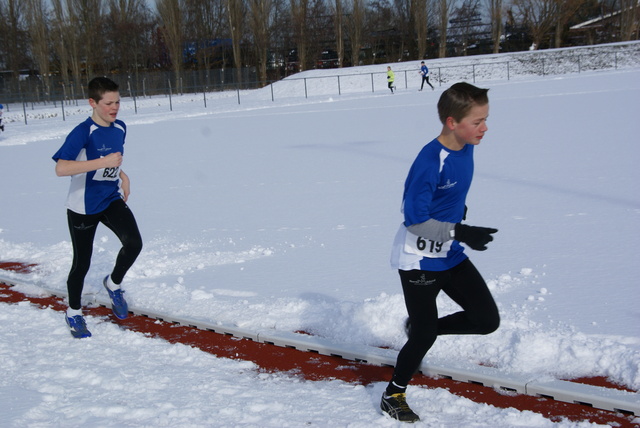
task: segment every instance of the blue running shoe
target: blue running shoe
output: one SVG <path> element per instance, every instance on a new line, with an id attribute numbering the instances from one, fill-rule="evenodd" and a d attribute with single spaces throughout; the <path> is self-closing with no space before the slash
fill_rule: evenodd
<path id="1" fill-rule="evenodd" d="M 126 319 L 128 316 L 128 305 L 124 297 L 124 291 L 120 289 L 113 291 L 108 288 L 107 283 L 109 276 L 106 276 L 103 281 L 103 284 L 108 293 L 112 303 L 112 310 L 115 316 L 119 319 Z"/>
<path id="2" fill-rule="evenodd" d="M 87 328 L 83 315 L 78 315 L 71 317 L 65 315 L 65 318 L 68 325 L 71 333 L 74 338 L 82 338 L 91 337 L 91 334 Z"/>

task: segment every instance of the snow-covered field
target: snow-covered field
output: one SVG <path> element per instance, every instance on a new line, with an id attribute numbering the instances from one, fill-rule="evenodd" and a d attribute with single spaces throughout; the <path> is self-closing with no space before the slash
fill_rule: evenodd
<path id="1" fill-rule="evenodd" d="M 130 98 L 123 98 L 120 116 L 129 126 L 124 168 L 132 180 L 131 205 L 146 243 L 142 254 L 124 281 L 130 303 L 150 310 L 258 330 L 305 331 L 340 342 L 400 348 L 405 340 L 401 326 L 406 315 L 398 277 L 387 264 L 391 242 L 402 217 L 399 211 L 404 179 L 417 152 L 440 131 L 435 105 L 444 86 L 418 93 L 419 75 L 393 95 L 381 89 L 371 93 L 371 80 L 338 96 L 331 79 L 317 79 L 309 99 L 289 91 L 293 84 L 281 83 L 263 90 L 243 92 L 240 106 L 235 93 L 209 94 L 205 109 L 202 94 L 173 96 L 171 112 L 168 97 L 137 99 L 137 114 Z M 491 108 L 488 134 L 476 151 L 476 173 L 469 197 L 467 223 L 500 229 L 488 251 L 468 253 L 493 290 L 502 318 L 501 328 L 490 336 L 442 337 L 429 354 L 434 358 L 477 363 L 540 378 L 603 375 L 628 388 L 640 390 L 640 273 L 637 240 L 640 236 L 639 150 L 637 133 L 640 68 L 477 82 L 490 89 Z M 88 316 L 92 339 L 73 340 L 59 311 L 0 303 L 0 425 L 9 427 L 222 426 L 396 426 L 377 411 L 384 383 L 362 386 L 337 381 L 305 382 L 293 374 L 260 372 L 252 363 L 217 358 L 193 348 L 147 337 Z M 52 156 L 70 130 L 91 113 L 88 105 L 65 107 L 65 122 L 58 106 L 32 110 L 26 126 L 18 105 L 4 112 L 5 133 L 0 134 L 0 169 L 4 180 L 0 218 L 0 261 L 20 261 L 39 264 L 33 274 L 1 274 L 64 291 L 71 255 L 64 205 L 69 179 L 55 177 Z M 441 390 L 409 387 L 408 401 L 429 427 L 592 426 L 586 423 L 552 422 L 537 414 L 474 403 Z M 86 280 L 85 295 L 104 293 L 99 280 L 109 272 L 118 250 L 118 240 L 104 227 L 96 237 L 92 268 Z M 451 301 L 441 298 L 442 313 L 457 310 Z M 324 80 L 332 88 L 317 87 Z"/>

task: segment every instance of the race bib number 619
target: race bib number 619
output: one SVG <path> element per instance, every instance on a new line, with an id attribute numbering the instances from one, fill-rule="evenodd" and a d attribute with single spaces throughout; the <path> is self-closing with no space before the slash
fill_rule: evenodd
<path id="1" fill-rule="evenodd" d="M 404 251 L 411 254 L 422 255 L 420 256 L 431 258 L 443 258 L 447 257 L 447 254 L 451 247 L 453 241 L 441 242 L 433 241 L 411 233 L 412 232 L 407 231 L 405 240 Z"/>

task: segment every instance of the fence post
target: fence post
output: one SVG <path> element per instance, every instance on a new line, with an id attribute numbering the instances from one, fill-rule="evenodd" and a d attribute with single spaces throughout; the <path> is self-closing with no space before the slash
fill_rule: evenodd
<path id="1" fill-rule="evenodd" d="M 64 104 L 64 98 L 63 99 L 61 103 L 62 111 L 62 113 L 63 121 L 66 121 L 65 115 Z M 63 98 L 64 96 L 63 94 Z"/>
<path id="2" fill-rule="evenodd" d="M 507 79 L 509 82 L 510 78 L 510 63 L 511 62 L 507 61 Z"/>
<path id="3" fill-rule="evenodd" d="M 340 96 L 341 94 L 341 90 L 340 79 L 340 75 L 337 76 L 338 86 L 338 92 Z"/>
<path id="4" fill-rule="evenodd" d="M 274 97 L 273 86 L 273 82 L 271 82 L 270 85 L 271 94 L 272 102 L 274 102 Z"/>
<path id="5" fill-rule="evenodd" d="M 472 71 L 473 81 L 474 85 L 476 83 L 475 70 L 475 64 L 472 65 Z"/>
<path id="6" fill-rule="evenodd" d="M 171 82 L 169 78 L 168 82 L 169 92 L 170 110 L 171 112 L 172 110 L 172 93 Z"/>
<path id="7" fill-rule="evenodd" d="M 581 71 L 581 56 L 578 56 L 578 72 L 580 75 Z"/>
<path id="8" fill-rule="evenodd" d="M 132 90 L 131 87 L 131 80 L 129 76 L 128 81 L 128 89 L 131 96 L 133 100 L 134 104 L 134 111 L 136 115 L 137 113 L 137 104 L 135 95 Z"/>
<path id="9" fill-rule="evenodd" d="M 374 80 L 373 73 L 371 73 L 371 80 L 372 88 L 372 92 L 374 92 Z"/>
<path id="10" fill-rule="evenodd" d="M 205 85 L 203 88 L 203 92 L 204 106 L 206 109 L 207 105 L 207 101 L 206 96 L 207 88 Z"/>
<path id="11" fill-rule="evenodd" d="M 27 119 L 26 108 L 26 104 L 23 100 L 23 109 L 25 125 L 27 125 Z"/>
<path id="12" fill-rule="evenodd" d="M 305 76 L 304 81 L 305 97 L 306 98 L 308 98 L 307 85 L 307 79 Z"/>
<path id="13" fill-rule="evenodd" d="M 237 97 L 238 102 L 239 106 L 241 104 L 240 97 L 239 87 L 237 86 L 236 85 Z"/>

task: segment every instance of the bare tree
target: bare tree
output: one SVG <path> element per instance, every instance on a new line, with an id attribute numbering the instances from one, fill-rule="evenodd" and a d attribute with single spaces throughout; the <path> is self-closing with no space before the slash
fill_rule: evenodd
<path id="1" fill-rule="evenodd" d="M 558 48 L 562 46 L 562 41 L 565 29 L 569 21 L 579 9 L 579 8 L 585 4 L 585 0 L 557 0 L 557 12 L 555 26 L 555 30 L 554 47 Z"/>
<path id="2" fill-rule="evenodd" d="M 50 81 L 50 48 L 49 31 L 47 19 L 48 10 L 43 0 L 27 0 L 25 3 L 27 20 L 31 42 L 31 52 L 39 68 L 44 94 L 45 96 L 51 94 Z"/>
<path id="3" fill-rule="evenodd" d="M 640 5 L 637 0 L 619 0 L 620 16 L 620 41 L 629 41 L 634 39 L 638 39 L 640 28 L 639 21 L 640 23 Z"/>
<path id="4" fill-rule="evenodd" d="M 91 78 L 97 70 L 103 68 L 103 61 L 104 45 L 98 42 L 98 37 L 102 38 L 103 22 L 104 7 L 103 0 L 67 0 L 69 10 L 73 9 L 78 31 L 80 32 L 79 37 L 82 42 L 79 46 L 83 48 L 81 52 L 85 60 L 85 69 L 87 78 Z"/>
<path id="5" fill-rule="evenodd" d="M 365 35 L 364 45 L 371 49 L 371 58 L 366 58 L 374 63 L 380 63 L 387 62 L 396 56 L 400 47 L 401 38 L 398 29 L 396 25 L 398 21 L 398 13 L 393 6 L 390 0 L 371 0 L 368 4 L 366 20 L 367 28 Z"/>
<path id="6" fill-rule="evenodd" d="M 556 23 L 559 12 L 558 4 L 558 0 L 513 0 L 513 3 L 521 16 L 522 20 L 529 29 L 533 40 L 532 49 L 539 49 L 541 43 Z"/>
<path id="7" fill-rule="evenodd" d="M 79 19 L 72 1 L 70 0 L 52 0 L 53 13 L 52 27 L 55 39 L 59 42 L 54 43 L 55 51 L 58 57 L 60 70 L 66 86 L 71 86 L 67 76 L 70 69 L 74 84 L 79 88 L 82 94 L 82 98 L 85 98 L 84 87 L 82 77 L 82 62 L 83 54 L 81 50 L 82 41 Z M 68 95 L 74 96 L 74 93 Z"/>
<path id="8" fill-rule="evenodd" d="M 309 2 L 308 0 L 290 0 L 293 36 L 296 44 L 300 71 L 306 69 L 308 45 L 307 21 L 307 17 Z"/>
<path id="9" fill-rule="evenodd" d="M 493 53 L 499 53 L 500 47 L 500 43 L 503 30 L 503 0 L 486 0 L 487 6 L 488 7 L 491 24 L 491 38 L 493 46 Z"/>
<path id="10" fill-rule="evenodd" d="M 461 47 L 463 55 L 467 55 L 467 50 L 470 43 L 474 37 L 481 32 L 480 28 L 482 27 L 480 10 L 480 0 L 463 0 L 461 4 L 454 10 L 450 22 L 453 26 L 449 29 L 449 33 L 455 36 Z"/>
<path id="11" fill-rule="evenodd" d="M 446 57 L 447 49 L 447 35 L 449 18 L 455 5 L 455 0 L 439 0 L 438 7 L 438 11 L 439 17 L 438 21 L 439 39 L 439 57 L 442 58 Z"/>
<path id="12" fill-rule="evenodd" d="M 253 34 L 253 42 L 257 60 L 259 73 L 259 79 L 264 86 L 267 80 L 267 72 L 268 50 L 270 43 L 269 39 L 272 13 L 275 5 L 272 0 L 249 0 L 249 7 L 251 12 L 250 17 L 251 26 Z"/>
<path id="13" fill-rule="evenodd" d="M 345 23 L 345 27 L 350 44 L 351 52 L 351 65 L 359 65 L 359 55 L 363 40 L 363 34 L 365 22 L 365 9 L 364 0 L 347 0 L 347 4 L 345 8 L 345 14 L 348 18 Z"/>
<path id="14" fill-rule="evenodd" d="M 156 6 L 161 22 L 161 32 L 168 50 L 175 76 L 175 86 L 178 91 L 180 87 L 183 58 L 182 52 L 184 28 L 183 21 L 183 15 L 184 5 L 182 0 L 156 0 Z"/>
<path id="15" fill-rule="evenodd" d="M 151 23 L 150 12 L 144 0 L 108 0 L 108 10 L 107 29 L 105 33 L 109 35 L 110 44 L 108 44 L 109 52 L 108 64 L 110 69 L 117 69 L 129 73 L 137 73 L 141 63 L 147 63 L 143 59 L 148 51 L 151 29 Z"/>
<path id="16" fill-rule="evenodd" d="M 209 70 L 213 65 L 213 61 L 220 61 L 217 65 L 224 67 L 226 64 L 224 53 L 225 53 L 225 46 L 216 43 L 216 39 L 222 38 L 222 34 L 227 27 L 227 23 L 226 0 L 185 0 L 186 4 L 186 20 L 187 24 L 186 28 L 188 36 L 196 45 L 196 60 L 200 69 Z"/>
<path id="17" fill-rule="evenodd" d="M 69 70 L 70 70 L 69 51 L 69 27 L 67 17 L 61 0 L 51 0 L 53 11 L 52 10 L 51 27 L 52 39 L 56 40 L 57 42 L 53 44 L 54 49 L 57 59 L 57 67 L 63 80 L 64 88 L 68 87 L 70 83 Z"/>
<path id="18" fill-rule="evenodd" d="M 244 0 L 227 0 L 227 7 L 229 23 L 229 27 L 231 34 L 234 59 L 234 63 L 236 70 L 236 81 L 239 85 L 242 80 L 242 76 L 241 72 L 242 66 L 242 54 L 240 48 L 244 32 L 244 27 L 245 7 Z"/>
<path id="19" fill-rule="evenodd" d="M 395 45 L 393 49 L 388 49 L 395 59 L 399 61 L 404 57 L 404 51 L 409 52 L 409 56 L 417 56 L 416 52 L 417 48 L 416 43 L 414 17 L 412 10 L 414 0 L 393 0 L 393 7 L 391 8 L 393 25 L 392 26 L 397 35 L 395 43 L 391 43 L 391 46 Z"/>
<path id="20" fill-rule="evenodd" d="M 1 16 L 3 24 L 2 32 L 3 42 L 1 48 L 6 56 L 6 63 L 8 67 L 13 73 L 15 81 L 18 82 L 19 72 L 20 69 L 27 66 L 28 62 L 26 52 L 28 51 L 27 46 L 27 35 L 24 12 L 24 3 L 20 0 L 5 0 L 2 5 Z"/>
<path id="21" fill-rule="evenodd" d="M 336 39 L 336 50 L 338 57 L 339 67 L 342 67 L 344 62 L 344 25 L 345 27 L 344 18 L 344 10 L 342 4 L 342 0 L 335 0 L 334 17 L 334 23 Z"/>
<path id="22" fill-rule="evenodd" d="M 422 59 L 426 56 L 427 46 L 428 22 L 427 4 L 427 0 L 412 0 L 412 13 L 417 41 L 417 45 L 418 57 L 415 59 Z"/>

